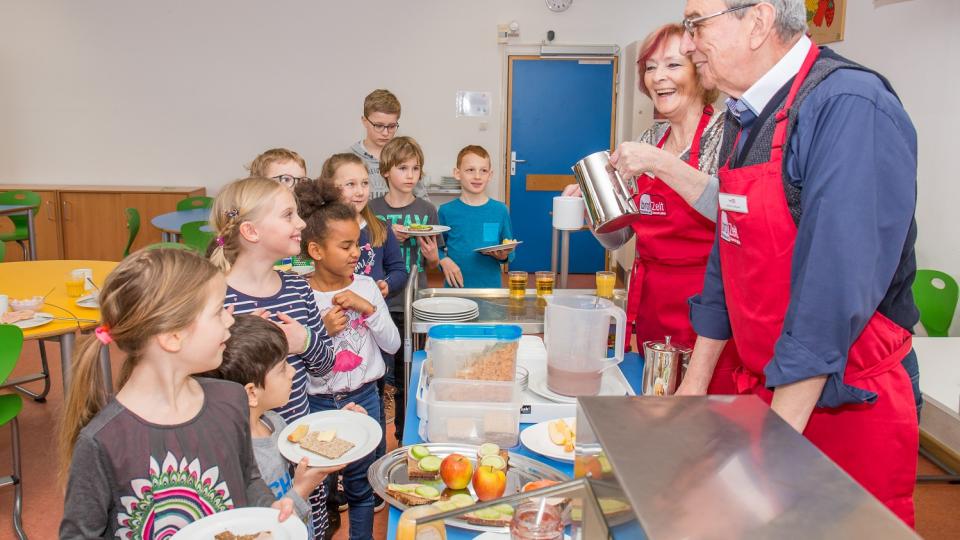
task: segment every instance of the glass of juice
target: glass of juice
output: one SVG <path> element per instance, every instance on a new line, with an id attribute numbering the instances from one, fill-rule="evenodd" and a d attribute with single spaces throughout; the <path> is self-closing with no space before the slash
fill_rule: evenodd
<path id="1" fill-rule="evenodd" d="M 439 512 L 437 509 L 429 506 L 416 506 L 405 510 L 400 516 L 396 531 L 396 540 L 446 540 L 446 533 L 443 521 L 438 521 L 417 525 L 416 520 L 424 518 Z"/>
<path id="2" fill-rule="evenodd" d="M 616 276 L 614 272 L 610 271 L 598 271 L 596 274 L 596 295 L 605 298 L 612 298 L 616 280 Z"/>
<path id="3" fill-rule="evenodd" d="M 525 298 L 528 275 L 526 271 L 509 271 L 509 294 L 511 299 L 521 299 Z"/>
<path id="4" fill-rule="evenodd" d="M 555 274 L 550 271 L 538 271 L 536 274 L 536 289 L 537 297 L 540 298 L 553 294 L 553 290 L 555 281 Z"/>
<path id="5" fill-rule="evenodd" d="M 79 277 L 71 273 L 67 278 L 66 285 L 67 295 L 70 297 L 79 297 L 85 293 L 85 285 L 83 276 Z"/>

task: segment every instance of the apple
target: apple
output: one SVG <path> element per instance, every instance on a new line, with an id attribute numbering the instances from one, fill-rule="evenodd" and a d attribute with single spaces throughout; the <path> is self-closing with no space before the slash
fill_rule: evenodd
<path id="1" fill-rule="evenodd" d="M 472 483 L 475 493 L 480 501 L 489 501 L 501 497 L 506 489 L 507 480 L 505 472 L 497 469 L 491 466 L 479 466 L 474 473 Z"/>
<path id="2" fill-rule="evenodd" d="M 457 490 L 465 488 L 470 482 L 473 475 L 473 465 L 471 461 L 461 454 L 453 453 L 444 458 L 440 466 L 440 475 L 444 483 L 451 489 Z"/>

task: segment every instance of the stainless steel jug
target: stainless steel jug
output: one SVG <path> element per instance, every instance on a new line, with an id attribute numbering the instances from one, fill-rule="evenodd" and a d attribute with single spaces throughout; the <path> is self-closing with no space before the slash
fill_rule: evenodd
<path id="1" fill-rule="evenodd" d="M 644 354 L 644 367 L 642 377 L 642 394 L 658 396 L 672 395 L 681 381 L 681 372 L 689 361 L 692 350 L 684 345 L 671 343 L 671 336 L 666 336 L 664 342 L 652 341 L 643 342 Z"/>
<path id="2" fill-rule="evenodd" d="M 584 157 L 571 168 L 580 187 L 592 228 L 598 232 L 608 232 L 622 228 L 637 218 L 638 209 L 630 193 L 618 172 L 609 162 L 610 156 L 609 151 L 599 151 Z"/>

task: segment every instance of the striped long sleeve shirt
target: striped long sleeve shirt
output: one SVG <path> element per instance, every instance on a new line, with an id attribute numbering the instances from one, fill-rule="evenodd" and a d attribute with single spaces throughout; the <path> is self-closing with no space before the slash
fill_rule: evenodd
<path id="1" fill-rule="evenodd" d="M 334 361 L 332 342 L 323 325 L 321 316 L 312 291 L 305 279 L 295 274 L 278 272 L 282 281 L 282 286 L 277 293 L 269 297 L 254 297 L 228 287 L 224 306 L 234 305 L 234 314 L 249 313 L 259 309 L 264 309 L 271 312 L 271 320 L 278 321 L 276 312 L 282 312 L 311 330 L 313 337 L 309 347 L 303 353 L 288 355 L 287 360 L 296 370 L 289 402 L 275 411 L 288 423 L 308 414 L 309 410 L 306 391 L 308 374 L 317 377 L 323 377 L 331 371 Z"/>

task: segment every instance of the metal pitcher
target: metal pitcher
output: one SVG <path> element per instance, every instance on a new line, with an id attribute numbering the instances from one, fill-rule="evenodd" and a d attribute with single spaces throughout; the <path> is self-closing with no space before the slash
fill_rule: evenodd
<path id="1" fill-rule="evenodd" d="M 692 351 L 689 347 L 671 342 L 671 336 L 666 336 L 664 342 L 652 341 L 643 342 L 644 354 L 644 367 L 642 377 L 642 394 L 657 396 L 672 395 L 681 381 L 681 373 L 689 362 Z"/>
<path id="2" fill-rule="evenodd" d="M 610 163 L 610 155 L 608 151 L 599 151 L 585 157 L 576 163 L 572 168 L 582 194 L 593 230 L 602 233 L 620 229 L 637 218 L 638 209 L 620 175 Z"/>

